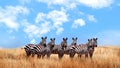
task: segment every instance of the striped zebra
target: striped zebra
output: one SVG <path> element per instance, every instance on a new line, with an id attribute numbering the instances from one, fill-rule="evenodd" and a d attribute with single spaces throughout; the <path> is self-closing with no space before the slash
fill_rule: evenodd
<path id="1" fill-rule="evenodd" d="M 34 44 L 27 44 L 27 46 L 26 44 L 24 48 L 27 56 L 28 58 L 31 54 L 31 49 L 33 49 Z"/>
<path id="2" fill-rule="evenodd" d="M 42 41 L 38 44 L 34 46 L 31 52 L 32 54 L 32 56 L 33 58 L 36 53 L 37 55 L 37 57 L 40 58 L 42 54 L 40 53 L 40 54 L 38 53 L 44 51 L 43 50 L 47 45 L 46 46 L 46 41 L 47 37 L 41 37 Z"/>
<path id="3" fill-rule="evenodd" d="M 50 41 L 47 45 L 42 51 L 43 58 L 46 54 L 48 59 L 49 57 L 50 59 L 50 56 L 54 46 L 55 46 L 55 38 L 50 38 Z M 41 53 L 40 51 L 39 53 Z"/>
<path id="4" fill-rule="evenodd" d="M 37 45 L 33 44 L 27 44 L 24 48 L 27 56 L 29 57 L 31 54 L 33 58 L 35 54 L 37 54 L 36 48 L 39 44 L 40 45 L 44 47 L 46 47 L 46 41 L 47 37 L 43 38 L 45 37 L 41 37 L 42 41 L 38 44 Z"/>
<path id="5" fill-rule="evenodd" d="M 76 52 L 74 51 L 73 47 L 76 47 L 77 43 L 77 36 L 76 38 L 72 38 L 73 41 L 72 41 L 71 45 L 67 46 L 66 51 L 65 49 L 65 54 L 69 55 L 70 58 L 73 58 Z"/>
<path id="6" fill-rule="evenodd" d="M 81 44 L 77 46 L 73 47 L 74 51 L 78 54 L 78 57 L 81 57 L 81 55 L 85 54 L 85 58 L 87 58 L 89 53 L 89 48 L 91 48 L 92 44 L 92 39 L 88 39 L 88 43 L 85 44 Z"/>
<path id="7" fill-rule="evenodd" d="M 92 57 L 94 52 L 94 48 L 97 47 L 97 39 L 99 38 L 93 38 L 92 41 L 92 46 L 89 46 L 88 51 L 89 49 L 89 55 L 91 59 L 92 59 Z"/>
<path id="8" fill-rule="evenodd" d="M 61 59 L 63 57 L 65 49 L 67 48 L 67 39 L 69 38 L 63 38 L 63 40 L 60 45 L 55 45 L 52 50 L 52 54 L 58 54 L 58 58 Z"/>

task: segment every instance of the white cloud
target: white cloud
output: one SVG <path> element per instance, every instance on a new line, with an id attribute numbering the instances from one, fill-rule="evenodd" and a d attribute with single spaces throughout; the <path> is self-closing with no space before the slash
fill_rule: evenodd
<path id="1" fill-rule="evenodd" d="M 12 29 L 13 29 L 17 30 L 19 27 L 18 21 L 17 23 L 14 19 L 10 18 L 5 17 L 7 18 L 2 18 L 1 17 L 0 22 L 4 24 L 8 27 Z M 1 14 L 0 13 L 0 15 L 1 15 Z"/>
<path id="2" fill-rule="evenodd" d="M 77 28 L 79 26 L 84 26 L 85 25 L 85 21 L 84 20 L 80 18 L 80 19 L 75 20 L 73 24 L 72 23 L 72 28 Z"/>
<path id="3" fill-rule="evenodd" d="M 47 3 L 49 4 L 47 5 L 58 4 L 60 5 L 65 3 L 70 0 L 36 0 L 39 2 Z"/>
<path id="4" fill-rule="evenodd" d="M 30 42 L 31 44 L 35 44 L 36 42 L 35 38 L 34 40 L 33 38 Z"/>
<path id="5" fill-rule="evenodd" d="M 40 30 L 41 34 L 45 34 L 52 30 L 56 30 L 56 35 L 59 35 L 61 32 L 62 34 L 62 32 L 64 29 L 62 26 L 64 23 L 68 21 L 68 17 L 67 19 L 68 16 L 64 10 L 64 8 L 60 8 L 62 9 L 60 11 L 56 10 L 50 11 L 50 12 L 46 14 L 41 12 L 37 14 L 37 16 L 35 20 L 36 24 L 42 23 L 40 29 L 42 26 L 42 28 L 41 32 Z M 49 28 L 48 29 L 48 27 L 49 27 Z"/>
<path id="6" fill-rule="evenodd" d="M 95 19 L 94 15 L 88 15 L 88 20 L 92 22 L 96 22 L 96 17 Z"/>
<path id="7" fill-rule="evenodd" d="M 108 31 L 103 31 L 96 34 L 96 37 L 98 37 L 98 41 L 99 45 L 120 45 L 119 39 L 120 37 L 120 31 L 114 30 L 106 30 Z"/>
<path id="8" fill-rule="evenodd" d="M 76 7 L 77 6 L 76 3 L 73 2 L 72 4 L 71 2 L 68 8 L 72 9 Z"/>
<path id="9" fill-rule="evenodd" d="M 46 14 L 45 14 L 41 12 L 42 13 L 38 13 L 36 18 L 35 21 L 37 23 L 41 22 L 42 20 L 43 22 L 46 16 Z"/>
<path id="10" fill-rule="evenodd" d="M 88 7 L 95 8 L 95 9 L 107 7 L 111 6 L 111 5 L 113 2 L 113 0 L 90 0 L 92 1 L 86 0 L 72 0 L 74 1 L 70 0 L 36 0 L 39 2 L 46 3 L 49 5 L 47 6 L 54 5 L 59 5 L 64 6 L 68 8 L 74 8 L 78 5 L 82 4 Z"/>
<path id="11" fill-rule="evenodd" d="M 14 6 L 16 7 L 11 6 L 7 6 L 4 8 L 0 7 L 0 24 L 3 24 L 7 26 L 8 28 L 17 30 L 18 29 L 20 25 L 17 18 L 18 18 L 20 14 L 24 14 L 22 15 L 26 14 L 30 13 L 29 12 L 27 8 L 20 6 Z"/>
<path id="12" fill-rule="evenodd" d="M 55 10 L 52 11 L 47 14 L 41 12 L 37 14 L 37 16 L 35 20 L 36 23 L 43 22 L 48 21 L 46 20 L 50 20 L 54 23 L 54 27 L 58 27 L 62 25 L 63 23 L 68 21 L 67 16 L 67 15 L 64 10 L 59 11 Z"/>
<path id="13" fill-rule="evenodd" d="M 49 13 L 47 17 L 47 18 L 52 20 L 53 21 L 53 25 L 54 29 L 57 29 L 56 34 L 57 35 L 59 35 L 61 33 L 63 33 L 61 32 L 65 29 L 64 28 L 60 26 L 64 25 L 62 24 L 68 21 L 67 15 L 64 10 L 65 9 L 61 9 L 61 11 L 54 10 Z"/>
<path id="14" fill-rule="evenodd" d="M 48 5 L 49 6 L 54 5 L 58 5 L 66 7 L 67 8 L 71 8 L 69 9 L 75 8 L 77 4 L 75 3 L 77 3 L 76 0 L 72 1 L 73 0 L 37 0 L 38 2 L 47 3 Z"/>
<path id="15" fill-rule="evenodd" d="M 67 18 L 67 16 L 65 12 L 61 10 L 61 11 L 54 10 L 50 12 L 47 16 L 47 18 L 52 20 L 54 22 L 58 22 L 63 23 L 67 21 L 68 21 Z"/>
<path id="16" fill-rule="evenodd" d="M 68 21 L 67 16 L 67 14 L 62 10 L 60 11 L 54 10 L 50 12 L 47 16 L 47 18 L 52 20 L 53 24 L 53 28 L 56 29 L 57 29 L 56 35 L 57 34 L 58 35 L 59 34 L 63 32 L 61 31 L 65 30 L 60 26 L 64 25 L 62 24 Z"/>
<path id="17" fill-rule="evenodd" d="M 35 26 L 37 25 L 28 24 L 28 23 L 24 25 L 25 27 L 24 28 L 24 32 L 28 34 L 29 37 L 33 37 L 34 36 L 32 35 L 37 36 L 37 34 L 41 34 L 38 32 L 40 31 L 39 27 Z"/>
<path id="18" fill-rule="evenodd" d="M 52 11 L 47 14 L 41 12 L 37 14 L 37 16 L 35 20 L 36 23 L 43 22 L 47 20 L 50 20 L 55 23 L 56 26 L 59 26 L 63 24 L 63 23 L 68 21 L 67 16 L 67 15 L 64 10 L 65 9 L 61 8 L 61 11 L 55 10 Z"/>
<path id="19" fill-rule="evenodd" d="M 45 22 L 43 23 L 42 23 L 40 27 L 41 27 L 41 32 L 40 30 L 41 33 L 39 34 L 44 34 L 48 33 L 51 29 L 51 27 L 50 22 Z"/>
<path id="20" fill-rule="evenodd" d="M 100 8 L 109 7 L 113 2 L 113 0 L 89 0 L 91 1 L 87 0 L 78 0 L 78 2 L 84 5 L 90 7 L 99 9 L 97 8 Z"/>
<path id="21" fill-rule="evenodd" d="M 56 36 L 57 35 L 61 34 L 64 29 L 61 27 L 59 27 L 56 32 Z"/>
<path id="22" fill-rule="evenodd" d="M 26 21 L 24 21 L 23 25 L 24 27 L 24 31 L 28 36 L 30 38 L 36 37 L 40 37 L 45 34 L 49 32 L 51 28 L 50 23 L 51 22 L 46 22 L 39 24 L 31 24 Z"/>

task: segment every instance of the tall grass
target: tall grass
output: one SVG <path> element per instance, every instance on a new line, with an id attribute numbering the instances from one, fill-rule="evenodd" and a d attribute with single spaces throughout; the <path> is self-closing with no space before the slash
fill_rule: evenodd
<path id="1" fill-rule="evenodd" d="M 47 59 L 45 56 L 44 59 L 39 59 L 35 56 L 34 58 L 30 57 L 28 57 L 30 58 L 26 57 L 24 49 L 0 49 L 0 68 L 120 68 L 120 47 L 98 47 L 96 48 L 95 49 L 95 50 L 92 61 L 90 58 L 85 59 L 84 55 L 83 54 L 82 58 L 78 58 L 77 55 L 72 59 L 70 59 L 68 55 L 64 55 L 64 56 L 60 61 L 57 56 L 57 55 L 52 54 L 50 58 L 51 59 Z"/>

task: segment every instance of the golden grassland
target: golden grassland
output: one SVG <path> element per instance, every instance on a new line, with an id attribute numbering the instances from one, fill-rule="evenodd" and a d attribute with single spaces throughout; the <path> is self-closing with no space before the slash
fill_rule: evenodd
<path id="1" fill-rule="evenodd" d="M 95 49 L 95 50 L 92 61 L 90 58 L 85 59 L 84 55 L 83 54 L 82 58 L 78 58 L 77 55 L 72 59 L 70 59 L 68 55 L 64 55 L 64 56 L 60 61 L 57 56 L 57 55 L 52 54 L 50 58 L 51 59 L 47 59 L 45 56 L 44 59 L 39 59 L 35 56 L 34 58 L 30 57 L 28 57 L 30 58 L 26 57 L 24 49 L 19 48 L 17 49 L 0 49 L 0 68 L 120 68 L 120 47 L 98 47 L 96 48 Z"/>

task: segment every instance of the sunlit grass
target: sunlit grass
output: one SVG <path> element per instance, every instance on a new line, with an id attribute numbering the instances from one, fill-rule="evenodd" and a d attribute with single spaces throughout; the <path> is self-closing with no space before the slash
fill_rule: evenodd
<path id="1" fill-rule="evenodd" d="M 39 59 L 35 56 L 34 58 L 30 57 L 28 58 L 26 57 L 24 49 L 0 49 L 0 68 L 120 68 L 120 47 L 97 47 L 95 50 L 92 61 L 90 58 L 86 59 L 85 58 L 83 55 L 81 59 L 77 57 L 77 55 L 72 59 L 70 59 L 68 55 L 64 55 L 64 56 L 60 61 L 57 56 L 57 55 L 52 54 L 50 58 L 51 59 L 47 59 L 46 57 L 43 59 Z"/>

